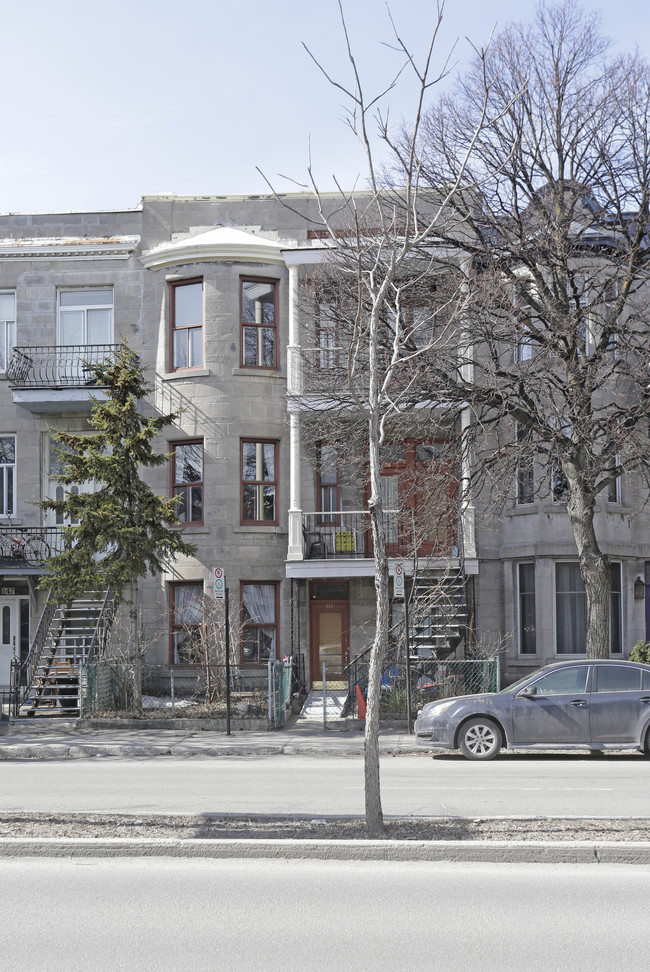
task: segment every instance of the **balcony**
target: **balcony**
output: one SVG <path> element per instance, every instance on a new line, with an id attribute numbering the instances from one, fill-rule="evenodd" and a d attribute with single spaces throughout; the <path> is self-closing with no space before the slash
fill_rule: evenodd
<path id="1" fill-rule="evenodd" d="M 58 527 L 27 527 L 6 525 L 0 527 L 0 571 L 3 575 L 20 574 L 39 575 L 43 573 L 43 568 L 49 558 L 62 551 L 64 547 L 62 529 Z"/>
<path id="2" fill-rule="evenodd" d="M 112 344 L 92 345 L 36 346 L 14 348 L 7 370 L 7 377 L 11 385 L 13 402 L 35 413 L 90 412 L 93 397 L 102 401 L 105 397 L 93 374 L 93 365 L 113 361 L 120 345 Z"/>
<path id="3" fill-rule="evenodd" d="M 335 511 L 327 513 L 301 513 L 302 556 L 291 557 L 291 547 L 287 565 L 287 577 L 327 577 L 374 576 L 374 566 L 371 521 L 369 511 Z M 410 514 L 388 510 L 383 514 L 386 537 L 386 553 L 391 560 L 413 560 L 415 542 L 414 521 Z M 454 528 L 451 524 L 442 537 L 429 538 L 420 536 L 418 540 L 418 556 L 427 560 L 458 559 L 458 549 Z"/>

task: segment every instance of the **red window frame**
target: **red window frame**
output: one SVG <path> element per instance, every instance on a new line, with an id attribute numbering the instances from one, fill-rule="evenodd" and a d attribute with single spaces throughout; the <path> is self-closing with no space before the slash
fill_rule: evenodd
<path id="1" fill-rule="evenodd" d="M 204 479 L 205 473 L 203 439 L 177 441 L 169 444 L 172 455 L 171 468 L 171 496 L 185 495 L 184 506 L 186 511 L 192 511 L 191 490 L 200 488 L 200 501 L 201 515 L 200 519 L 182 519 L 178 512 L 184 504 L 178 504 L 177 517 L 183 526 L 199 526 L 204 524 Z M 201 446 L 201 481 L 179 481 L 176 477 L 176 453 L 179 448 L 197 445 Z"/>
<path id="2" fill-rule="evenodd" d="M 240 582 L 240 615 L 241 623 L 240 628 L 241 632 L 240 639 L 240 659 L 242 666 L 258 666 L 267 664 L 268 658 L 260 658 L 260 643 L 259 638 L 263 629 L 273 628 L 273 637 L 275 658 L 279 657 L 278 652 L 279 618 L 279 590 L 280 586 L 278 582 L 249 580 Z M 274 588 L 273 604 L 274 608 L 274 622 L 256 621 L 244 622 L 244 588 L 250 586 Z M 258 641 L 256 659 L 245 658 L 245 645 L 246 631 L 256 630 Z"/>
<path id="3" fill-rule="evenodd" d="M 203 285 L 203 277 L 198 277 L 169 282 L 169 289 L 170 355 L 170 371 L 185 371 L 203 368 L 204 364 L 203 331 L 204 326 Z M 176 293 L 179 288 L 200 284 L 202 289 L 202 307 L 200 324 L 184 325 L 176 326 Z M 186 332 L 187 347 L 186 351 L 189 359 L 189 347 L 190 336 L 189 331 L 200 330 L 201 358 L 200 362 L 196 364 L 177 365 L 175 351 L 175 335 L 182 331 Z"/>
<path id="4" fill-rule="evenodd" d="M 239 284 L 240 316 L 240 344 L 241 352 L 240 359 L 241 367 L 252 370 L 267 369 L 278 370 L 278 324 L 279 302 L 279 280 L 275 278 L 270 278 L 251 276 L 241 276 Z M 273 323 L 244 321 L 244 284 L 256 284 L 254 283 L 272 285 L 274 290 L 273 311 Z M 246 361 L 246 349 L 245 328 L 257 328 L 256 347 L 259 356 L 259 348 L 263 346 L 263 336 L 258 332 L 266 330 L 272 332 L 273 348 L 272 363 L 253 364 Z"/>
<path id="5" fill-rule="evenodd" d="M 252 438 L 242 438 L 240 442 L 240 497 L 241 525 L 277 526 L 279 521 L 278 517 L 279 511 L 279 440 L 275 440 Z M 272 445 L 274 450 L 273 467 L 273 479 L 268 480 L 260 479 L 244 479 L 244 447 L 251 444 L 258 445 Z M 264 506 L 264 490 L 272 487 L 274 491 L 274 519 L 254 519 L 245 517 L 246 503 L 245 493 L 249 487 L 255 488 L 257 492 L 256 506 L 258 510 Z"/>

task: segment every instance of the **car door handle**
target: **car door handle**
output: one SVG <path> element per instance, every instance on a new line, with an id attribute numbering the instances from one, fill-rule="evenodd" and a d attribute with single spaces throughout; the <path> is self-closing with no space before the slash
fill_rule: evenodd
<path id="1" fill-rule="evenodd" d="M 641 703 L 646 704 L 650 704 L 650 697 L 641 697 L 639 700 Z"/>
<path id="2" fill-rule="evenodd" d="M 582 699 L 573 699 L 575 700 L 571 700 L 569 704 L 573 706 L 579 707 L 583 707 L 587 705 L 587 701 Z"/>

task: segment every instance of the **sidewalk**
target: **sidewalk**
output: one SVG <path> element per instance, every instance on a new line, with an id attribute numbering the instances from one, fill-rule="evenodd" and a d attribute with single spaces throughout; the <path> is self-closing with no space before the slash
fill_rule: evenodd
<path id="1" fill-rule="evenodd" d="M 362 729 L 342 730 L 332 728 L 325 729 L 319 723 L 291 722 L 283 729 L 272 731 L 234 730 L 230 736 L 222 731 L 114 728 L 108 729 L 77 728 L 75 723 L 51 720 L 23 720 L 14 723 L 0 722 L 0 759 L 49 759 L 99 757 L 140 758 L 166 756 L 180 757 L 193 756 L 221 757 L 226 756 L 285 755 L 320 756 L 359 756 L 363 755 L 364 737 Z M 386 729 L 380 732 L 380 752 L 385 755 L 404 754 L 422 754 L 426 751 L 415 745 L 415 739 L 402 730 Z"/>

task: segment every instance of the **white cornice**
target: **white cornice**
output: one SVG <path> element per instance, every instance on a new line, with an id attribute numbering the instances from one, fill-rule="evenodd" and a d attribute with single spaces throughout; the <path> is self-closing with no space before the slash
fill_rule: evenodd
<path id="1" fill-rule="evenodd" d="M 128 259 L 140 242 L 140 236 L 129 236 L 127 237 L 95 238 L 47 238 L 0 240 L 0 260 L 19 259 L 69 260 Z"/>

